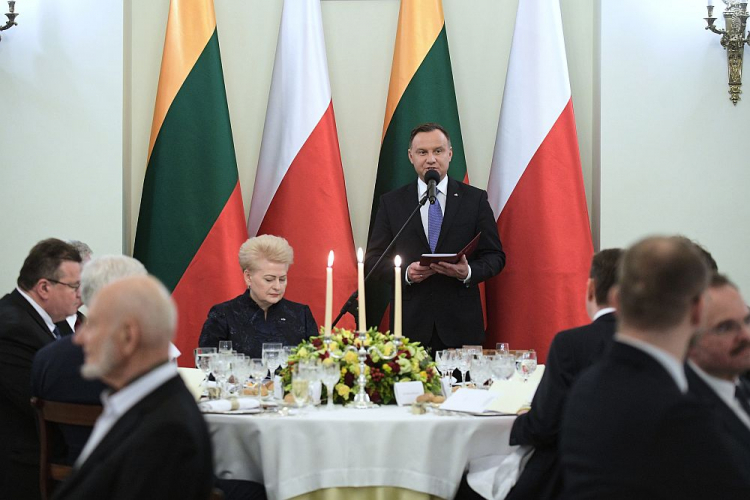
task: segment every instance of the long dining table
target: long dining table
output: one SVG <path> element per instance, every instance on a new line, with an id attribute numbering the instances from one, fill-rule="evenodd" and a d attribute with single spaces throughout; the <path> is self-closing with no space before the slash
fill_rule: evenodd
<path id="1" fill-rule="evenodd" d="M 299 415 L 283 416 L 279 413 L 241 414 L 205 414 L 213 444 L 216 475 L 223 479 L 247 480 L 265 484 L 268 500 L 284 500 L 292 498 L 453 498 L 471 461 L 493 456 L 496 460 L 515 452 L 507 442 L 515 416 L 474 416 L 433 412 L 413 414 L 409 407 L 387 406 L 370 409 L 353 409 L 337 406 L 334 410 L 310 409 Z"/>

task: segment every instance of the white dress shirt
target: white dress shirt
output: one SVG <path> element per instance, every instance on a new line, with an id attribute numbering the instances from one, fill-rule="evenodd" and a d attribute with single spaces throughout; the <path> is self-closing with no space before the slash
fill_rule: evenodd
<path id="1" fill-rule="evenodd" d="M 615 340 L 641 350 L 656 360 L 670 375 L 674 380 L 679 390 L 684 394 L 688 391 L 688 384 L 682 362 L 666 351 L 647 342 L 617 333 L 615 336 Z"/>
<path id="2" fill-rule="evenodd" d="M 616 312 L 616 309 L 612 307 L 606 307 L 597 311 L 594 316 L 592 320 L 593 321 L 597 320 L 599 318 L 604 315 Z"/>
<path id="3" fill-rule="evenodd" d="M 447 200 L 447 193 L 448 177 L 447 175 L 436 185 L 437 195 L 437 200 L 440 204 L 440 208 L 444 217 Z M 420 214 L 425 235 L 429 242 L 429 202 L 420 208 Z M 420 201 L 427 191 L 427 185 L 422 179 L 418 178 L 418 194 L 417 201 Z M 408 271 L 411 264 L 405 268 L 405 280 L 407 284 L 412 285 Z M 466 278 L 460 281 L 467 283 L 471 278 L 471 266 L 468 264 L 468 273 Z"/>
<path id="4" fill-rule="evenodd" d="M 91 454 L 121 417 L 135 405 L 160 386 L 177 374 L 177 367 L 171 363 L 164 363 L 129 384 L 113 394 L 109 389 L 103 392 L 101 398 L 104 410 L 97 420 L 86 444 L 75 463 L 75 467 L 79 468 Z"/>

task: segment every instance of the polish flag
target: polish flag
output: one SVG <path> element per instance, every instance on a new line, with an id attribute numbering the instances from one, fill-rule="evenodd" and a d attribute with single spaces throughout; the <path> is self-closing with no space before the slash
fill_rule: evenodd
<path id="1" fill-rule="evenodd" d="M 283 10 L 261 149 L 248 221 L 248 235 L 272 234 L 286 238 L 294 250 L 294 264 L 290 267 L 285 298 L 309 305 L 318 324 L 322 326 L 324 318 L 326 269 L 329 251 L 334 249 L 334 316 L 357 286 L 355 251 L 333 108 L 322 25 L 320 0 L 285 0 Z M 353 317 L 347 316 L 338 325 L 350 328 L 354 326 Z"/>
<path id="2" fill-rule="evenodd" d="M 545 360 L 551 339 L 560 330 L 589 323 L 585 308 L 585 291 L 592 254 L 592 242 L 580 161 L 562 27 L 559 0 L 524 0 L 519 3 L 494 153 L 488 185 L 489 201 L 497 218 L 499 232 L 508 261 L 502 273 L 487 282 L 488 342 L 509 342 L 512 349 L 536 349 L 541 363 Z"/>

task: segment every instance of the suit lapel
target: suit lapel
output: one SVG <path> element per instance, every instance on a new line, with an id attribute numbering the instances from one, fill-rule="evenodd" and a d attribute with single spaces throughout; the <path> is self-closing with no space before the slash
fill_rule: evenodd
<path id="1" fill-rule="evenodd" d="M 39 333 L 43 335 L 44 340 L 55 339 L 55 337 L 48 327 L 44 320 L 34 308 L 15 288 L 11 293 L 12 298 L 20 308 L 27 312 L 33 321 L 41 328 Z"/>
<path id="2" fill-rule="evenodd" d="M 446 196 L 446 204 L 440 235 L 436 247 L 436 252 L 446 238 L 451 226 L 456 219 L 463 199 L 463 191 L 461 183 L 451 178 L 449 178 Z"/>
<path id="3" fill-rule="evenodd" d="M 418 181 L 415 181 L 407 186 L 407 195 L 398 197 L 398 199 L 402 201 L 402 211 L 407 217 L 415 209 L 415 200 L 419 202 L 418 191 Z M 408 228 L 404 231 L 415 233 L 423 248 L 421 253 L 430 253 L 429 245 L 422 222 L 421 213 L 417 213 L 411 221 Z M 398 231 L 399 228 L 393 228 L 394 231 Z"/>

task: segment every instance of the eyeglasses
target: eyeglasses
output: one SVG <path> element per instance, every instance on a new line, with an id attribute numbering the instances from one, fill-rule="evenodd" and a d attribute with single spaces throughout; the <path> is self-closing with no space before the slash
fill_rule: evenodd
<path id="1" fill-rule="evenodd" d="M 746 329 L 750 324 L 750 314 L 740 322 L 731 319 L 722 322 L 712 328 L 707 331 L 720 336 L 736 335 L 743 332 L 743 325 Z"/>
<path id="2" fill-rule="evenodd" d="M 70 288 L 75 291 L 76 291 L 80 288 L 81 284 L 80 282 L 78 283 L 71 284 L 56 280 L 47 278 L 46 277 L 47 281 L 58 284 L 64 285 Z"/>

